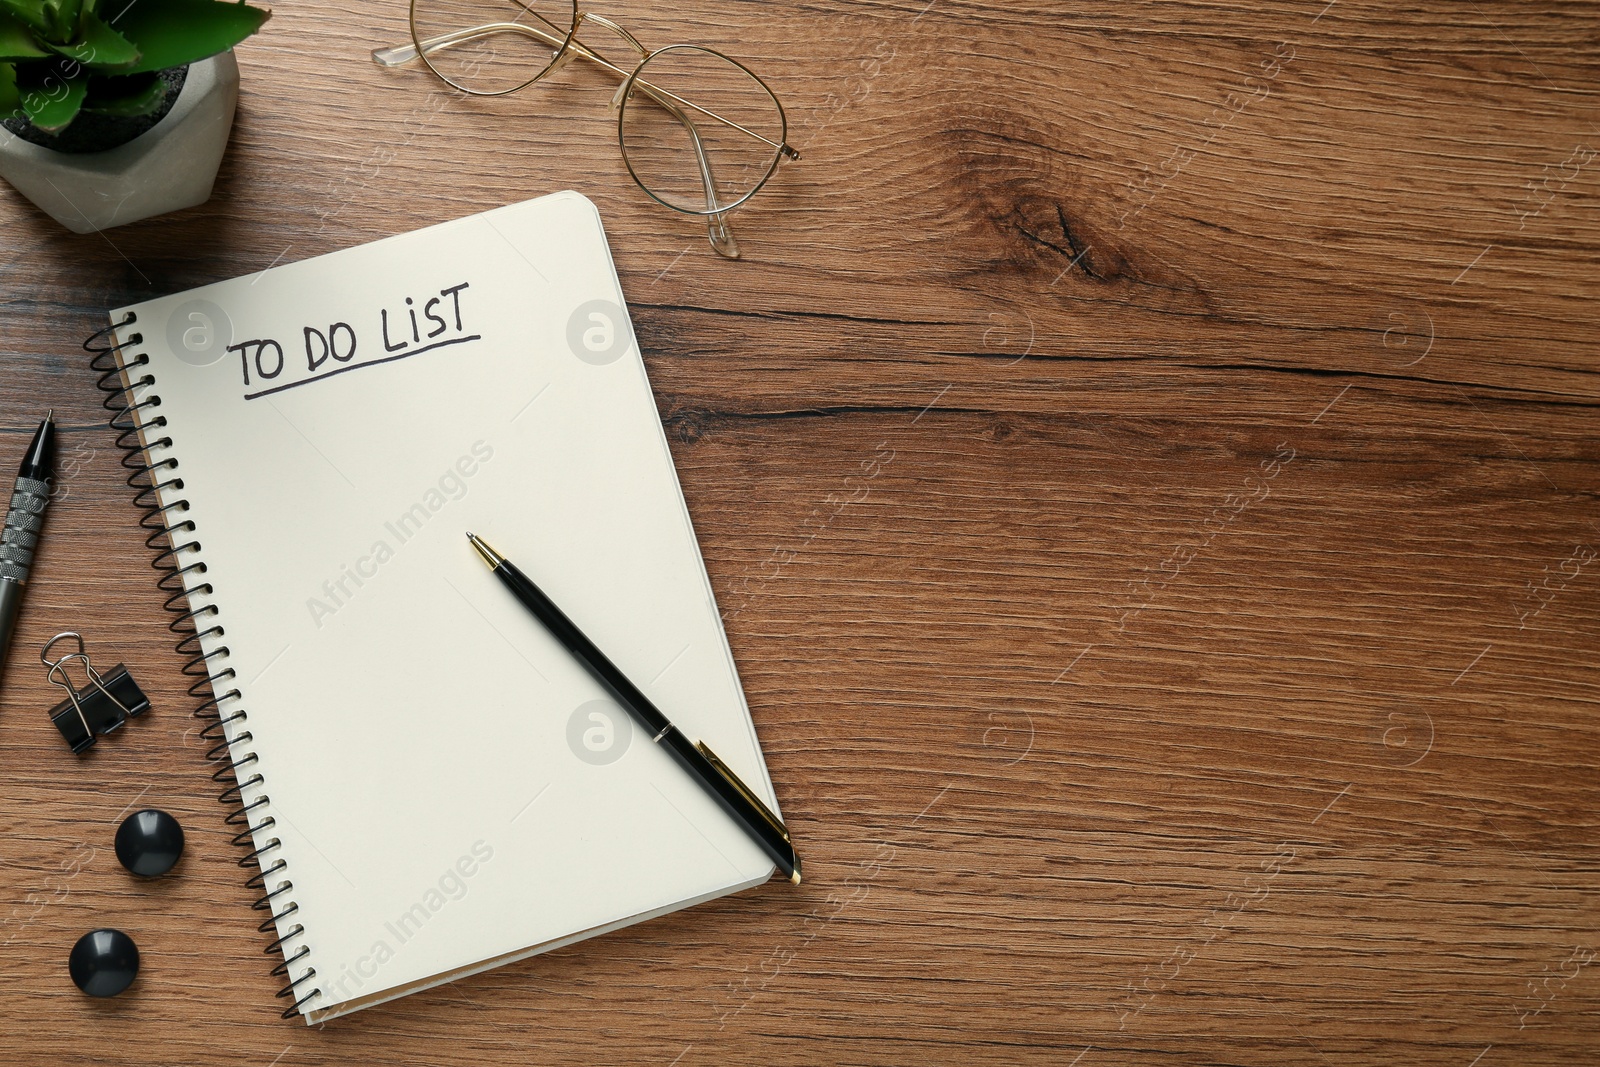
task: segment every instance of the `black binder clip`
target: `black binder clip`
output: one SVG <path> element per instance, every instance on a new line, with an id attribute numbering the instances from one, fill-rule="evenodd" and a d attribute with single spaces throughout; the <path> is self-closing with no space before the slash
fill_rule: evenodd
<path id="1" fill-rule="evenodd" d="M 64 632 L 51 639 L 41 651 L 41 661 L 49 667 L 48 680 L 67 692 L 69 697 L 50 711 L 51 720 L 75 753 L 80 754 L 95 744 L 98 736 L 121 728 L 128 718 L 140 716 L 149 709 L 149 701 L 120 662 L 103 677 L 90 663 L 81 635 L 75 632 Z M 81 689 L 73 689 L 65 666 L 74 661 L 80 661 L 88 680 Z M 51 648 L 57 643 L 69 639 L 76 642 L 76 650 L 53 661 L 49 658 Z"/>

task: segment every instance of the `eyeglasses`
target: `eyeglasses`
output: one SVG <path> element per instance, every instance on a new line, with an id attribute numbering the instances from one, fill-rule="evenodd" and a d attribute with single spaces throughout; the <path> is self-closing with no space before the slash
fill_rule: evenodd
<path id="1" fill-rule="evenodd" d="M 412 44 L 375 50 L 372 59 L 381 66 L 395 67 L 420 58 L 435 75 L 454 87 L 474 95 L 497 96 L 515 92 L 554 73 L 577 55 L 623 79 L 610 104 L 617 113 L 618 135 L 624 161 L 632 177 L 653 199 L 674 210 L 706 218 L 711 247 L 729 259 L 740 255 L 727 215 L 752 197 L 774 175 L 783 159 L 798 160 L 800 154 L 786 142 L 787 119 L 774 92 L 748 68 L 719 52 L 686 43 L 650 50 L 614 21 L 578 9 L 578 0 L 411 0 Z M 585 22 L 613 31 L 636 55 L 629 66 L 619 66 L 576 38 Z"/>

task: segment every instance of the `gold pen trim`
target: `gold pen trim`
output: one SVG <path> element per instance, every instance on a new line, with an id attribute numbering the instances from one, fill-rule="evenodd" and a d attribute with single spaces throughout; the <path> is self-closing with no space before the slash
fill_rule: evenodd
<path id="1" fill-rule="evenodd" d="M 792 844 L 787 828 L 756 794 L 702 741 L 697 741 L 694 746 L 722 776 L 732 786 L 753 806 L 773 830 L 779 834 L 787 843 Z"/>

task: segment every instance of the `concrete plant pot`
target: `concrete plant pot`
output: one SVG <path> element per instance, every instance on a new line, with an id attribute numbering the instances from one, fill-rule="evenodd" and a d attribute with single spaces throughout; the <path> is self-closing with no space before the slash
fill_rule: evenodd
<path id="1" fill-rule="evenodd" d="M 153 127 L 123 145 L 104 151 L 74 154 L 38 146 L 0 127 L 0 176 L 29 200 L 74 233 L 104 230 L 201 204 L 208 200 L 230 136 L 238 98 L 239 69 L 231 50 L 193 64 L 171 108 Z"/>

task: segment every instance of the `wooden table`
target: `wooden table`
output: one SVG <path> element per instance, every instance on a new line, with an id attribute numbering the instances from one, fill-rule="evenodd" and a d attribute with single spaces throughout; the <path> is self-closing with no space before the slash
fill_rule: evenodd
<path id="1" fill-rule="evenodd" d="M 1225 5 L 966 1 L 605 4 L 652 46 L 685 39 L 726 50 L 771 77 L 803 153 L 737 219 L 745 260 L 720 261 L 692 222 L 650 204 L 622 169 L 601 76 L 574 66 L 548 85 L 502 99 L 460 99 L 417 71 L 379 71 L 366 51 L 406 36 L 404 3 L 288 4 L 240 53 L 246 96 L 214 199 L 202 209 L 101 234 L 71 236 L 5 190 L 3 456 L 7 471 L 46 406 L 64 426 L 62 486 L 0 705 L 0 1060 L 21 1064 L 1056 1064 L 1589 1064 L 1600 1047 L 1597 638 L 1600 634 L 1600 379 L 1596 375 L 1600 6 L 1342 0 Z M 79 343 L 113 306 L 271 267 L 566 187 L 599 203 L 780 798 L 808 865 L 801 890 L 776 884 L 311 1029 L 284 1021 L 196 733 L 140 531 Z M 43 714 L 56 697 L 33 660 L 43 639 L 73 627 L 147 683 L 157 711 L 82 764 L 67 755 Z M 181 877 L 133 887 L 109 849 L 118 816 L 136 804 L 172 810 L 191 834 Z M 147 961 L 134 992 L 90 1003 L 68 984 L 64 957 L 78 933 L 105 924 L 134 933 Z"/>

